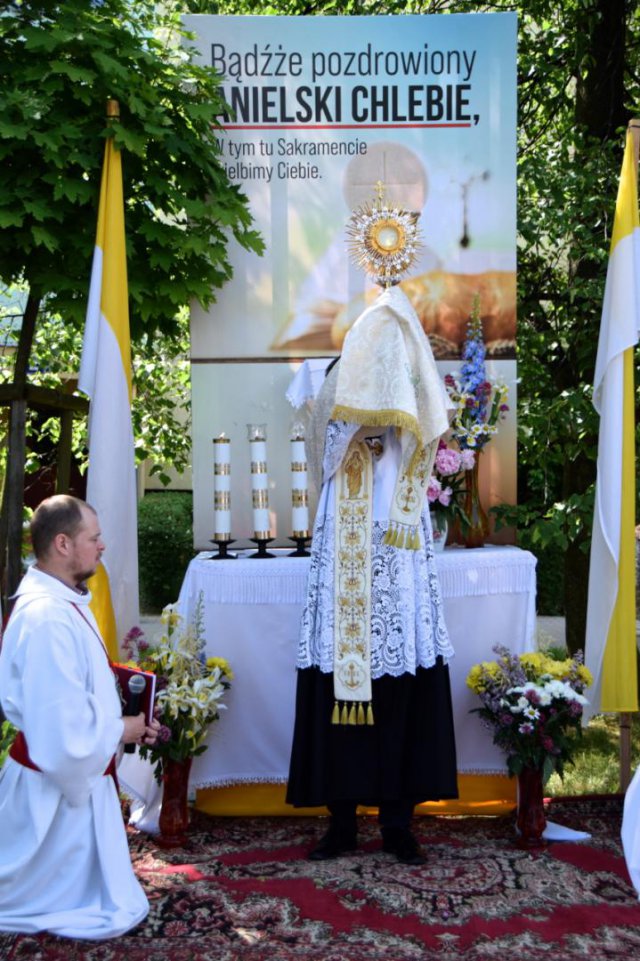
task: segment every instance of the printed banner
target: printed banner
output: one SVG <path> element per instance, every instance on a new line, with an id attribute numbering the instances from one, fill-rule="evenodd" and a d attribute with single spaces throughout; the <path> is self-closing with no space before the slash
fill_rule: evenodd
<path id="1" fill-rule="evenodd" d="M 374 199 L 380 182 L 387 201 L 418 213 L 424 246 L 418 261 L 403 283 L 439 359 L 458 358 L 474 296 L 479 296 L 489 357 L 514 357 L 516 318 L 516 15 L 508 14 L 353 17 L 275 17 L 185 16 L 185 26 L 194 32 L 201 59 L 221 73 L 228 112 L 219 118 L 224 127 L 218 138 L 220 158 L 231 180 L 243 189 L 267 248 L 262 259 L 233 245 L 234 276 L 209 313 L 193 311 L 193 357 L 200 360 L 267 359 L 338 354 L 347 330 L 375 293 L 372 283 L 349 261 L 345 228 L 353 209 Z"/>

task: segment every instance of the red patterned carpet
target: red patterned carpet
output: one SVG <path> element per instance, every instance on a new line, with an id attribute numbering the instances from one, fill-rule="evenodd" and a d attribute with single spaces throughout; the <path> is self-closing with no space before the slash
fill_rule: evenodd
<path id="1" fill-rule="evenodd" d="M 148 921 L 126 937 L 106 942 L 72 942 L 48 936 L 0 936 L 0 958 L 10 961 L 203 961 L 289 961 L 303 958 L 307 961 L 459 961 L 528 961 L 535 958 L 557 961 L 627 961 L 640 957 L 640 904 L 627 876 L 620 845 L 621 801 L 619 797 L 555 800 L 547 813 L 553 821 L 591 832 L 591 841 L 577 844 L 555 843 L 539 854 L 521 852 L 513 844 L 512 818 L 419 818 L 416 829 L 429 856 L 426 866 L 406 868 L 382 852 L 375 821 L 361 821 L 361 849 L 344 859 L 321 863 L 308 862 L 304 855 L 325 824 L 309 818 L 216 818 L 195 814 L 187 848 L 172 852 L 160 851 L 149 838 L 132 832 L 130 840 L 135 867 L 152 903 Z"/>

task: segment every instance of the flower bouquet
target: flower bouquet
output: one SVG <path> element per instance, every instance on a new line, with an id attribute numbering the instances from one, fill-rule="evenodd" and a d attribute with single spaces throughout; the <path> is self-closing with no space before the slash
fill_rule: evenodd
<path id="1" fill-rule="evenodd" d="M 139 753 L 155 764 L 154 775 L 159 782 L 162 778 L 163 764 L 166 760 L 185 761 L 203 753 L 207 748 L 205 741 L 210 724 L 219 718 L 220 711 L 226 709 L 222 700 L 234 676 L 226 659 L 215 657 L 206 658 L 204 652 L 202 597 L 199 598 L 192 625 L 185 625 L 182 618 L 173 605 L 166 606 L 161 617 L 165 630 L 157 644 L 149 645 L 140 629 L 135 627 L 127 634 L 122 646 L 129 663 L 156 674 L 156 716 L 162 725 L 155 746 L 141 746 Z"/>
<path id="2" fill-rule="evenodd" d="M 541 770 L 543 784 L 555 770 L 562 776 L 565 763 L 572 762 L 572 752 L 576 740 L 581 734 L 581 719 L 586 699 L 582 693 L 592 682 L 592 675 L 582 662 L 581 654 L 560 660 L 545 652 L 534 652 L 514 655 L 505 647 L 495 646 L 497 660 L 476 665 L 470 670 L 466 684 L 481 699 L 482 707 L 473 709 L 493 732 L 493 742 L 505 751 L 509 774 L 518 776 L 526 767 Z"/>
<path id="3" fill-rule="evenodd" d="M 459 451 L 448 447 L 444 440 L 440 440 L 427 490 L 427 499 L 434 523 L 434 542 L 439 531 L 446 540 L 446 527 L 450 519 L 453 521 L 458 520 L 463 529 L 469 522 L 463 507 L 463 501 L 466 494 L 466 471 L 473 468 L 475 457 L 474 451 L 467 449 Z"/>
<path id="4" fill-rule="evenodd" d="M 491 383 L 487 377 L 485 365 L 485 350 L 479 306 L 479 297 L 475 297 L 462 356 L 464 361 L 460 374 L 446 374 L 445 387 L 456 408 L 451 425 L 451 435 L 461 450 L 480 451 L 498 431 L 500 421 L 504 420 L 509 409 L 507 404 L 508 388 L 504 383 Z"/>
<path id="5" fill-rule="evenodd" d="M 468 470 L 464 506 L 467 523 L 461 528 L 467 547 L 481 547 L 489 532 L 488 517 L 481 503 L 479 493 L 479 456 L 484 447 L 498 431 L 500 421 L 506 417 L 509 408 L 506 403 L 508 388 L 504 383 L 493 383 L 487 379 L 485 364 L 485 350 L 478 296 L 475 297 L 463 351 L 463 363 L 460 375 L 454 373 L 445 375 L 445 387 L 456 408 L 450 430 L 450 437 L 455 441 L 461 452 L 474 450 L 476 457 L 474 465 Z"/>

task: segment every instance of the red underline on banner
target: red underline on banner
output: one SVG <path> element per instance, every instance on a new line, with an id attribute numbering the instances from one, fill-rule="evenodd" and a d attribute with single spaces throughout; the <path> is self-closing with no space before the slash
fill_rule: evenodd
<path id="1" fill-rule="evenodd" d="M 222 127 L 224 131 L 241 130 L 311 130 L 384 129 L 463 128 L 470 128 L 473 124 L 466 122 L 464 123 L 418 123 L 414 124 L 404 123 L 393 124 L 389 123 L 374 124 L 304 125 L 295 124 L 291 125 L 276 124 L 272 125 L 229 125 Z"/>

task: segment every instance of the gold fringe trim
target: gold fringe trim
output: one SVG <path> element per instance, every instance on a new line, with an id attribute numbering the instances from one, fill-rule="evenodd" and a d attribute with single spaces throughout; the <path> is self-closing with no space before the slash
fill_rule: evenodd
<path id="1" fill-rule="evenodd" d="M 369 427 L 381 427 L 394 426 L 408 431 L 415 436 L 418 450 L 429 442 L 422 440 L 418 419 L 404 411 L 397 409 L 368 410 L 341 405 L 335 405 L 331 414 L 331 420 L 342 420 L 350 423 L 354 423 Z"/>
<path id="2" fill-rule="evenodd" d="M 349 702 L 343 701 L 341 707 L 338 700 L 335 700 L 332 712 L 331 721 L 331 725 L 350 726 L 374 726 L 374 716 L 371 702 Z"/>
<path id="3" fill-rule="evenodd" d="M 331 414 L 331 419 L 354 423 L 369 427 L 385 427 L 392 426 L 406 430 L 415 437 L 416 445 L 411 457 L 407 472 L 409 476 L 413 475 L 419 462 L 425 455 L 426 448 L 437 438 L 433 437 L 422 437 L 419 421 L 412 415 L 399 409 L 368 410 L 335 404 Z"/>
<path id="4" fill-rule="evenodd" d="M 418 550 L 420 547 L 420 539 L 417 527 L 408 527 L 399 525 L 395 522 L 390 522 L 389 526 L 382 540 L 383 544 L 409 550 Z"/>

